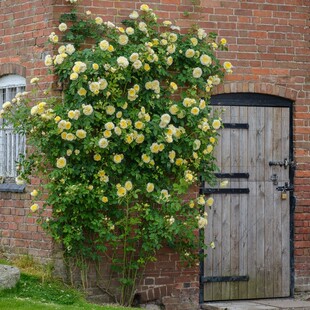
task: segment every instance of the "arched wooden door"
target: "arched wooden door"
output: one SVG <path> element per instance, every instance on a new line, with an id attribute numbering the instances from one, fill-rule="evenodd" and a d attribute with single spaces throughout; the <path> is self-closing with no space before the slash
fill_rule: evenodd
<path id="1" fill-rule="evenodd" d="M 201 278 L 203 301 L 266 298 L 290 296 L 292 283 L 291 279 L 292 273 L 291 257 L 292 253 L 292 223 L 292 207 L 293 171 L 291 135 L 291 116 L 292 102 L 278 97 L 258 94 L 226 94 L 213 97 L 214 109 L 226 109 L 222 116 L 224 124 L 216 151 L 217 162 L 221 172 L 217 174 L 218 184 L 224 179 L 229 181 L 227 188 L 222 188 L 218 185 L 211 188 L 204 183 L 200 192 L 214 197 L 215 203 L 211 209 L 207 209 L 209 223 L 205 230 L 205 243 L 215 242 L 215 249 L 208 249 L 206 258 L 203 265 L 203 273 Z"/>

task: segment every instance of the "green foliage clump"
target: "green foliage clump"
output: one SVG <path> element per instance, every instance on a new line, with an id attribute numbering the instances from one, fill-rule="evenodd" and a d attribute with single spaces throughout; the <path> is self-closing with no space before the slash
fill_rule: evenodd
<path id="1" fill-rule="evenodd" d="M 231 73 L 231 62 L 226 62 L 222 65 L 215 55 L 217 49 L 226 50 L 226 39 L 218 41 L 215 33 L 207 34 L 202 28 L 194 28 L 186 34 L 182 34 L 179 28 L 168 21 L 158 23 L 156 14 L 144 3 L 139 12 L 133 11 L 122 27 L 103 21 L 101 17 L 94 18 L 89 11 L 84 17 L 73 12 L 62 16 L 59 28 L 66 44 L 60 44 L 58 35 L 52 33 L 48 39 L 57 46 L 58 53 L 53 56 L 46 56 L 45 63 L 58 77 L 64 88 L 63 99 L 50 97 L 33 105 L 24 94 L 19 94 L 12 103 L 5 104 L 1 115 L 13 124 L 17 131 L 27 135 L 28 143 L 33 147 L 28 155 L 21 163 L 21 173 L 17 181 L 27 180 L 29 174 L 40 174 L 47 178 L 46 187 L 48 194 L 45 204 L 34 203 L 30 210 L 42 215 L 41 224 L 58 241 L 62 243 L 66 257 L 100 260 L 105 253 L 119 279 L 121 288 L 120 302 L 126 306 L 131 303 L 137 282 L 137 276 L 146 263 L 155 259 L 156 251 L 167 245 L 179 252 L 187 262 L 195 262 L 199 257 L 198 249 L 206 247 L 195 232 L 207 224 L 207 214 L 204 210 L 205 205 L 212 205 L 213 199 L 202 196 L 185 201 L 184 196 L 201 178 L 210 181 L 216 168 L 213 153 L 221 123 L 220 116 L 211 114 L 209 103 L 213 87 L 221 83 L 226 72 Z M 52 216 L 46 219 L 42 213 L 46 206 L 53 206 Z M 38 188 L 31 193 L 36 200 L 44 190 Z"/>

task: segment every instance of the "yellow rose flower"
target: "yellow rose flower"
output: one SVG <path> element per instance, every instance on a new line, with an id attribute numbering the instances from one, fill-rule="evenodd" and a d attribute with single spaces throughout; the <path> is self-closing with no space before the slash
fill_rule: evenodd
<path id="1" fill-rule="evenodd" d="M 169 41 L 173 43 L 177 41 L 178 37 L 178 35 L 174 33 L 170 33 L 168 37 Z"/>
<path id="2" fill-rule="evenodd" d="M 103 19 L 100 17 L 96 17 L 95 19 L 95 23 L 99 25 L 101 25 L 103 23 Z"/>
<path id="3" fill-rule="evenodd" d="M 74 134 L 70 133 L 68 133 L 66 137 L 67 142 L 68 141 L 72 141 L 76 138 Z"/>
<path id="4" fill-rule="evenodd" d="M 220 183 L 220 187 L 223 188 L 227 187 L 228 183 L 229 183 L 228 180 L 225 180 Z"/>
<path id="5" fill-rule="evenodd" d="M 131 144 L 132 143 L 134 139 L 133 135 L 129 134 L 127 134 L 125 138 L 125 140 L 127 144 Z"/>
<path id="6" fill-rule="evenodd" d="M 112 136 L 112 132 L 109 130 L 105 130 L 103 133 L 104 137 L 106 138 L 110 138 Z"/>
<path id="7" fill-rule="evenodd" d="M 209 206 L 209 207 L 213 205 L 214 201 L 215 200 L 211 197 L 209 197 L 206 202 L 207 206 Z"/>
<path id="8" fill-rule="evenodd" d="M 123 161 L 124 155 L 122 154 L 115 154 L 113 157 L 113 161 L 118 164 L 119 163 L 121 163 L 122 159 Z"/>
<path id="9" fill-rule="evenodd" d="M 143 129 L 144 127 L 144 123 L 141 121 L 136 121 L 135 124 L 135 128 L 139 129 Z"/>
<path id="10" fill-rule="evenodd" d="M 109 142 L 106 138 L 101 138 L 98 143 L 99 147 L 102 148 L 106 148 L 108 146 Z"/>
<path id="11" fill-rule="evenodd" d="M 160 150 L 160 145 L 157 143 L 153 143 L 150 147 L 151 152 L 154 153 L 158 153 Z"/>
<path id="12" fill-rule="evenodd" d="M 115 134 L 119 136 L 119 134 L 120 136 L 122 132 L 121 128 L 116 126 L 114 129 Z"/>
<path id="13" fill-rule="evenodd" d="M 120 35 L 118 39 L 118 43 L 121 45 L 126 45 L 128 43 L 128 39 L 127 35 L 123 34 L 121 35 Z"/>
<path id="14" fill-rule="evenodd" d="M 198 107 L 193 107 L 191 110 L 191 114 L 192 114 L 196 116 L 198 115 L 200 111 Z"/>
<path id="15" fill-rule="evenodd" d="M 105 40 L 102 40 L 99 44 L 100 49 L 104 51 L 108 50 L 109 46 L 109 42 Z"/>
<path id="16" fill-rule="evenodd" d="M 142 154 L 142 156 L 141 157 L 143 162 L 145 163 L 149 163 L 151 159 L 150 156 L 149 156 L 146 154 Z"/>
<path id="17" fill-rule="evenodd" d="M 195 51 L 192 49 L 187 49 L 185 53 L 185 55 L 187 58 L 191 58 L 195 56 Z"/>
<path id="18" fill-rule="evenodd" d="M 204 196 L 199 196 L 197 200 L 197 203 L 200 205 L 205 205 L 206 201 L 205 202 Z"/>
<path id="19" fill-rule="evenodd" d="M 38 191 L 37 190 L 33 190 L 30 194 L 33 198 L 34 197 L 38 196 Z"/>
<path id="20" fill-rule="evenodd" d="M 34 203 L 36 204 L 33 204 L 30 208 L 30 209 L 32 212 L 36 212 L 39 208 L 38 204 Z"/>
<path id="21" fill-rule="evenodd" d="M 206 108 L 206 104 L 205 100 L 200 100 L 199 104 L 199 108 L 202 109 Z"/>
<path id="22" fill-rule="evenodd" d="M 84 89 L 83 87 L 78 90 L 78 94 L 81 96 L 85 96 L 87 92 L 86 89 Z"/>
<path id="23" fill-rule="evenodd" d="M 173 57 L 171 56 L 169 56 L 166 61 L 167 65 L 170 66 L 172 65 L 173 61 Z"/>
<path id="24" fill-rule="evenodd" d="M 193 37 L 191 38 L 190 39 L 190 40 L 193 46 L 195 46 L 199 43 L 198 42 L 197 38 Z"/>
<path id="25" fill-rule="evenodd" d="M 153 192 L 155 187 L 153 183 L 147 183 L 146 190 L 149 194 L 150 193 Z"/>
<path id="26" fill-rule="evenodd" d="M 223 66 L 227 73 L 232 73 L 232 67 L 233 67 L 231 63 L 226 61 L 227 62 L 224 62 Z"/>
<path id="27" fill-rule="evenodd" d="M 128 35 L 133 35 L 134 33 L 134 29 L 131 27 L 127 27 L 125 31 Z"/>
<path id="28" fill-rule="evenodd" d="M 181 166 L 184 162 L 185 161 L 181 158 L 177 158 L 175 162 L 175 163 L 177 166 Z"/>
<path id="29" fill-rule="evenodd" d="M 108 201 L 108 197 L 104 196 L 101 198 L 101 200 L 103 203 L 107 203 Z"/>
<path id="30" fill-rule="evenodd" d="M 195 204 L 194 201 L 190 201 L 189 206 L 190 208 L 194 208 Z"/>
<path id="31" fill-rule="evenodd" d="M 70 110 L 67 115 L 69 115 L 67 116 L 71 119 L 74 119 L 75 117 L 75 111 L 71 110 Z"/>
<path id="32" fill-rule="evenodd" d="M 76 136 L 80 139 L 84 139 L 86 136 L 86 131 L 82 129 L 80 129 L 76 131 Z"/>
<path id="33" fill-rule="evenodd" d="M 67 121 L 65 124 L 65 128 L 63 128 L 69 130 L 70 129 L 72 125 L 71 122 Z"/>
<path id="34" fill-rule="evenodd" d="M 179 111 L 179 109 L 177 105 L 176 104 L 172 105 L 169 109 L 169 111 L 172 115 L 176 115 Z"/>
<path id="35" fill-rule="evenodd" d="M 140 6 L 140 10 L 146 12 L 148 12 L 150 9 L 148 5 L 147 4 L 143 4 Z"/>
<path id="36" fill-rule="evenodd" d="M 135 140 L 136 142 L 136 143 L 140 144 L 144 142 L 145 138 L 143 134 L 138 134 Z"/>
<path id="37" fill-rule="evenodd" d="M 127 122 L 125 119 L 121 119 L 119 125 L 122 129 L 126 129 L 128 127 Z"/>
<path id="38" fill-rule="evenodd" d="M 70 79 L 70 80 L 74 80 L 78 79 L 79 76 L 78 73 L 74 72 L 72 74 L 71 72 Z"/>
<path id="39" fill-rule="evenodd" d="M 197 67 L 193 69 L 193 73 L 192 73 L 194 78 L 200 78 L 202 76 L 202 72 L 203 73 L 201 68 L 199 67 Z"/>
<path id="40" fill-rule="evenodd" d="M 222 45 L 226 45 L 227 44 L 227 40 L 224 38 L 223 37 L 220 41 L 221 46 Z"/>
<path id="41" fill-rule="evenodd" d="M 130 191 L 133 187 L 133 185 L 131 181 L 126 181 L 124 186 L 127 191 Z"/>
<path id="42" fill-rule="evenodd" d="M 87 116 L 91 115 L 93 112 L 93 107 L 90 105 L 85 105 L 83 104 L 82 106 L 83 110 L 83 114 Z"/>
<path id="43" fill-rule="evenodd" d="M 221 127 L 221 121 L 217 119 L 215 119 L 214 121 L 213 119 L 212 126 L 213 128 L 217 130 L 218 129 Z"/>
<path id="44" fill-rule="evenodd" d="M 202 65 L 206 66 L 210 66 L 212 63 L 212 58 L 208 55 L 204 54 L 200 56 L 200 61 Z"/>
<path id="45" fill-rule="evenodd" d="M 100 161 L 101 159 L 101 155 L 99 154 L 95 154 L 93 157 L 94 160 L 96 161 Z"/>
<path id="46" fill-rule="evenodd" d="M 216 140 L 214 137 L 210 137 L 209 140 L 212 144 L 214 144 Z"/>
<path id="47" fill-rule="evenodd" d="M 173 150 L 171 151 L 170 151 L 168 156 L 170 160 L 170 162 L 174 162 L 175 156 L 176 156 L 176 152 Z"/>
<path id="48" fill-rule="evenodd" d="M 62 132 L 61 134 L 61 138 L 64 140 L 68 139 L 67 138 L 67 133 L 66 132 Z"/>
<path id="49" fill-rule="evenodd" d="M 106 113 L 109 115 L 113 115 L 115 112 L 115 107 L 110 105 L 106 107 Z"/>
<path id="50" fill-rule="evenodd" d="M 207 148 L 202 152 L 205 154 L 210 154 L 213 150 L 213 146 L 209 144 L 208 146 L 207 144 Z"/>
<path id="51" fill-rule="evenodd" d="M 54 119 L 54 120 L 57 124 L 61 119 L 60 116 L 56 116 Z"/>
<path id="52" fill-rule="evenodd" d="M 178 88 L 177 84 L 173 82 L 170 83 L 170 88 L 174 91 L 176 91 Z"/>
<path id="53" fill-rule="evenodd" d="M 125 187 L 120 186 L 119 188 L 118 186 L 117 192 L 117 196 L 120 197 L 124 197 L 127 193 L 127 191 Z"/>
<path id="54" fill-rule="evenodd" d="M 60 169 L 65 167 L 66 165 L 66 158 L 62 157 L 61 157 L 57 159 L 56 164 L 57 168 L 61 168 Z"/>

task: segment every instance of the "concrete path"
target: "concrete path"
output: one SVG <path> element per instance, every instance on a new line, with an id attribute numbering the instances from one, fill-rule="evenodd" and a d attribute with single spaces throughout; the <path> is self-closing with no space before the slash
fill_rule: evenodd
<path id="1" fill-rule="evenodd" d="M 285 298 L 283 299 L 264 299 L 260 300 L 238 301 L 216 302 L 209 302 L 202 305 L 200 309 L 209 310 L 280 310 L 278 309 L 287 310 L 291 310 L 295 309 L 300 310 L 310 310 L 310 301 L 304 301 L 292 299 Z"/>

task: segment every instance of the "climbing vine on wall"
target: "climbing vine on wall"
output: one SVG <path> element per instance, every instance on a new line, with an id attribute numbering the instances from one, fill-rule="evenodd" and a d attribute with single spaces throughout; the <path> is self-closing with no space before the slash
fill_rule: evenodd
<path id="1" fill-rule="evenodd" d="M 41 215 L 40 224 L 63 246 L 65 257 L 80 258 L 80 262 L 106 259 L 117 276 L 120 284 L 120 291 L 114 292 L 106 287 L 107 292 L 123 305 L 131 305 L 140 271 L 149 262 L 155 260 L 157 250 L 167 245 L 176 250 L 188 262 L 195 262 L 199 257 L 198 249 L 207 247 L 197 236 L 197 229 L 207 225 L 207 214 L 204 210 L 205 205 L 212 206 L 214 198 L 201 196 L 194 199 L 184 199 L 184 195 L 202 178 L 210 182 L 216 167 L 213 155 L 221 122 L 220 116 L 211 114 L 209 103 L 212 89 L 222 82 L 226 72 L 231 73 L 231 62 L 222 63 L 215 57 L 215 50 L 227 50 L 225 38 L 219 40 L 214 33 L 207 34 L 203 29 L 194 26 L 186 35 L 169 21 L 159 22 L 156 14 L 148 5 L 142 4 L 139 11 L 133 11 L 120 27 L 88 11 L 83 16 L 73 11 L 61 17 L 58 35 L 53 32 L 49 37 L 57 52 L 54 56 L 48 55 L 45 59 L 45 63 L 64 85 L 63 98 L 47 96 L 46 100 L 33 103 L 25 93 L 4 104 L 0 115 L 14 125 L 16 131 L 27 135 L 31 151 L 22 162 L 17 182 L 21 183 L 28 180 L 29 175 L 38 175 L 46 177 L 45 188 L 48 192 L 44 206 L 36 202 L 44 188 L 38 188 L 31 193 L 34 200 L 31 211 Z M 53 206 L 52 216 L 46 219 L 42 213 L 47 206 Z M 31 82 L 36 85 L 39 80 L 35 78 Z"/>

